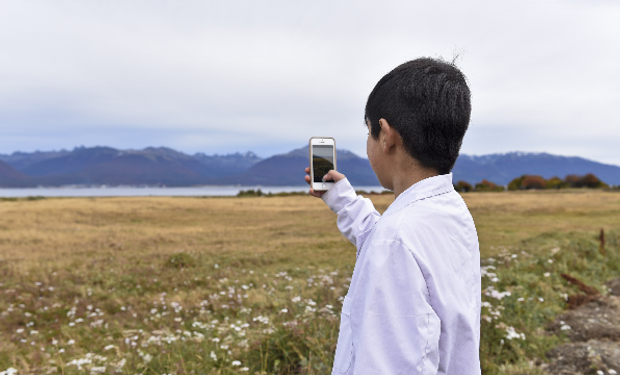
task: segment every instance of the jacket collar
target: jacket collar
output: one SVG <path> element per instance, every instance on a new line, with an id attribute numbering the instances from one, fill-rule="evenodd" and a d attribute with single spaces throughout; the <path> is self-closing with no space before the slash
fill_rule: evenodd
<path id="1" fill-rule="evenodd" d="M 452 173 L 440 175 L 427 178 L 416 183 L 411 186 L 397 197 L 395 201 L 390 205 L 383 215 L 389 215 L 416 201 L 451 192 L 454 188 L 452 182 Z"/>

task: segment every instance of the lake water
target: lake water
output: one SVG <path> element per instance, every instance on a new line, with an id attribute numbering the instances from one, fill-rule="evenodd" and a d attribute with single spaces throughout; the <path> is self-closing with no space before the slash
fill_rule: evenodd
<path id="1" fill-rule="evenodd" d="M 29 188 L 0 188 L 0 197 L 33 197 L 37 196 L 46 197 L 116 197 L 139 196 L 235 196 L 242 190 L 255 190 L 260 189 L 263 193 L 298 192 L 307 192 L 309 188 L 305 186 L 210 186 L 185 187 L 103 187 L 51 187 Z M 384 190 L 381 186 L 356 186 L 355 190 L 361 190 L 380 193 Z"/>

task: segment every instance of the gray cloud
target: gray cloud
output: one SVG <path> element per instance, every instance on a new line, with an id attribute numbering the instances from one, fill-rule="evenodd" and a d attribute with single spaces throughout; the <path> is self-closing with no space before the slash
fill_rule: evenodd
<path id="1" fill-rule="evenodd" d="M 377 80 L 396 65 L 419 56 L 460 56 L 458 63 L 470 80 L 474 106 L 471 128 L 462 151 L 477 154 L 502 151 L 545 151 L 586 157 L 620 165 L 620 156 L 612 146 L 620 138 L 617 88 L 620 60 L 620 6 L 611 2 L 540 1 L 452 1 L 419 3 L 399 1 L 315 2 L 308 4 L 280 1 L 183 2 L 141 1 L 118 2 L 33 1 L 0 3 L 0 104 L 0 152 L 105 144 L 117 147 L 141 147 L 164 144 L 184 151 L 225 152 L 252 150 L 268 155 L 305 144 L 311 135 L 333 135 L 340 145 L 364 156 L 366 133 L 362 124 L 364 101 Z"/>

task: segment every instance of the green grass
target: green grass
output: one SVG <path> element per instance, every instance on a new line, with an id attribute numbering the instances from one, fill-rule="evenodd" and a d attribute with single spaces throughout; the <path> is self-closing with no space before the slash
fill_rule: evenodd
<path id="1" fill-rule="evenodd" d="M 548 233 L 523 241 L 520 246 L 512 248 L 502 248 L 496 257 L 483 259 L 483 304 L 481 324 L 481 356 L 482 366 L 485 373 L 508 373 L 512 370 L 519 372 L 530 366 L 530 362 L 537 359 L 544 360 L 547 351 L 565 341 L 565 337 L 560 337 L 543 332 L 545 327 L 556 316 L 566 309 L 566 296 L 579 293 L 575 287 L 568 284 L 560 275 L 566 273 L 579 279 L 605 293 L 604 281 L 620 276 L 620 252 L 618 240 L 619 231 L 607 233 L 607 240 L 605 256 L 601 253 L 598 235 L 578 233 Z M 514 338 L 509 339 L 509 331 L 515 331 Z M 515 337 L 521 333 L 524 337 Z"/>
<path id="2" fill-rule="evenodd" d="M 262 372 L 297 373 L 303 369 L 307 373 L 325 373 L 331 364 L 338 328 L 338 314 L 352 269 L 282 268 L 276 273 L 252 265 L 253 259 L 219 259 L 195 254 L 177 253 L 162 263 L 150 265 L 136 259 L 134 265 L 118 269 L 113 259 L 93 259 L 88 274 L 70 269 L 30 271 L 22 274 L 16 273 L 3 261 L 0 273 L 5 281 L 0 288 L 3 294 L 0 308 L 2 315 L 1 328 L 5 339 L 0 352 L 0 368 L 12 367 L 42 371 L 52 368 L 67 374 L 80 372 L 80 368 L 106 367 L 105 373 L 118 370 L 122 373 L 215 373 Z"/>
<path id="3" fill-rule="evenodd" d="M 180 252 L 161 262 L 135 259 L 133 264 L 121 269 L 109 258 L 92 258 L 89 274 L 71 269 L 33 270 L 27 273 L 15 273 L 6 262 L 1 263 L 0 273 L 2 277 L 1 324 L 4 340 L 0 357 L 0 368 L 15 367 L 43 372 L 50 369 L 67 374 L 94 371 L 155 374 L 170 373 L 282 373 L 325 374 L 331 367 L 338 329 L 339 311 L 350 280 L 352 268 L 276 267 L 268 271 L 253 259 L 216 257 Z M 605 280 L 620 275 L 617 233 L 607 234 L 606 258 L 600 254 L 596 235 L 558 234 L 539 235 L 512 249 L 501 249 L 498 256 L 484 260 L 481 360 L 484 373 L 507 373 L 528 367 L 531 360 L 545 358 L 545 352 L 562 342 L 563 338 L 543 333 L 545 325 L 564 309 L 566 295 L 576 293 L 576 289 L 562 280 L 559 273 L 568 273 L 600 289 Z M 492 296 L 493 291 L 510 294 L 499 299 Z M 510 330 L 525 337 L 508 338 Z"/>

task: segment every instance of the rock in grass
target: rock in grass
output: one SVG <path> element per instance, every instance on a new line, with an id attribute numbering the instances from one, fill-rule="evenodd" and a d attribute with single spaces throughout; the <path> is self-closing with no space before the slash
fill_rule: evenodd
<path id="1" fill-rule="evenodd" d="M 546 369 L 550 374 L 565 375 L 588 374 L 613 374 L 620 373 L 620 345 L 616 342 L 596 340 L 592 340 L 585 342 L 571 343 L 559 346 L 551 350 L 547 354 L 548 358 L 552 360 Z"/>
<path id="2" fill-rule="evenodd" d="M 566 332 L 571 341 L 587 341 L 593 339 L 607 339 L 616 341 L 620 340 L 620 297 L 612 296 L 608 296 L 586 304 L 573 310 L 570 310 L 558 316 L 547 328 L 551 331 L 557 334 L 562 332 Z"/>
<path id="3" fill-rule="evenodd" d="M 609 281 L 605 283 L 605 284 L 609 290 L 609 294 L 615 296 L 620 296 L 620 278 L 616 278 Z"/>

